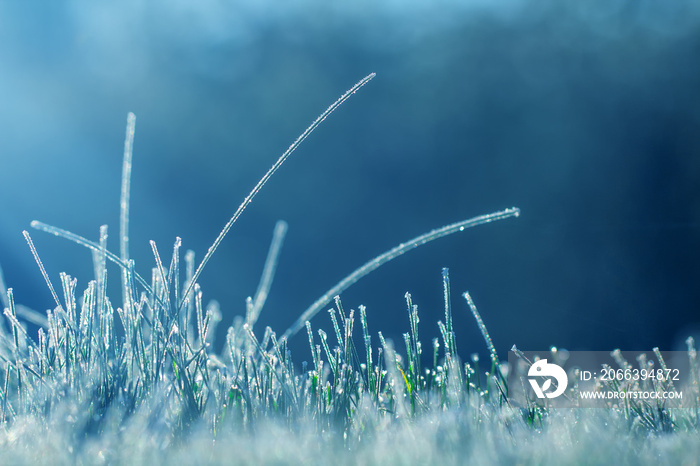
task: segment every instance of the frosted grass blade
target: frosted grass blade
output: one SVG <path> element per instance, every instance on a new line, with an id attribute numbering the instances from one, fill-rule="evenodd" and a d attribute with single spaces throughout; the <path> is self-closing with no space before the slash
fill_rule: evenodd
<path id="1" fill-rule="evenodd" d="M 40 327 L 47 328 L 48 326 L 48 322 L 46 316 L 35 310 L 27 307 L 20 304 L 16 304 L 15 309 L 17 316 L 20 317 L 26 321 L 31 323 Z M 1 333 L 1 325 L 0 327 L 0 335 Z"/>
<path id="2" fill-rule="evenodd" d="M 130 112 L 127 116 L 127 124 L 124 149 L 121 186 L 120 209 L 120 257 L 123 263 L 127 263 L 129 259 L 129 218 L 130 196 L 130 186 L 132 166 L 133 147 L 133 143 L 135 132 L 135 122 L 136 118 L 134 114 Z M 126 269 L 122 269 L 122 292 L 124 305 L 131 302 Z"/>
<path id="3" fill-rule="evenodd" d="M 449 352 L 452 354 L 456 354 L 456 347 L 454 331 L 452 320 L 451 300 L 450 293 L 450 288 L 449 269 L 445 267 L 442 271 L 443 283 L 443 294 L 445 306 L 445 323 L 447 335 L 449 340 L 445 343 L 449 345 Z"/>
<path id="4" fill-rule="evenodd" d="M 102 253 L 99 245 L 81 236 L 63 229 L 49 225 L 39 221 L 35 220 L 31 222 L 31 227 L 71 241 L 87 248 L 94 252 Z M 107 259 L 118 265 L 121 269 L 128 269 L 127 264 L 114 254 L 107 250 L 104 251 Z M 150 286 L 141 275 L 133 271 L 133 274 L 137 282 L 143 286 L 148 293 L 152 293 L 153 291 Z"/>
<path id="5" fill-rule="evenodd" d="M 169 268 L 168 273 L 169 289 L 172 290 L 173 295 L 173 299 L 175 303 L 179 303 L 179 275 L 180 271 L 179 266 L 179 252 L 182 242 L 180 237 L 176 237 L 176 239 L 173 247 L 173 251 Z"/>
<path id="6" fill-rule="evenodd" d="M 499 361 L 496 351 L 491 338 L 483 321 L 471 297 L 468 292 L 464 292 L 463 296 L 467 302 L 480 330 L 488 348 L 490 355 L 491 360 L 495 367 L 498 367 Z"/>
<path id="7" fill-rule="evenodd" d="M 9 305 L 7 298 L 7 287 L 4 278 L 3 272 L 1 266 L 0 269 L 0 304 L 2 304 L 3 308 L 8 307 Z M 2 330 L 1 325 L 0 327 L 0 333 Z"/>
<path id="8" fill-rule="evenodd" d="M 168 280 L 165 272 L 164 267 L 157 249 L 155 241 L 151 240 L 149 241 L 156 263 L 156 267 L 160 276 L 159 278 L 162 282 L 163 292 L 165 296 L 165 307 L 168 311 L 172 313 L 170 303 L 170 292 L 168 284 Z"/>
<path id="9" fill-rule="evenodd" d="M 310 306 L 284 334 L 281 338 L 288 338 L 296 333 L 303 327 L 305 322 L 313 317 L 337 295 L 341 293 L 362 278 L 386 263 L 412 249 L 447 235 L 479 225 L 512 217 L 517 217 L 521 211 L 517 208 L 511 208 L 447 225 L 419 236 L 397 246 L 369 261 L 357 269 L 329 290 Z"/>
<path id="10" fill-rule="evenodd" d="M 4 281 L 4 278 L 1 266 L 0 268 L 0 304 L 3 309 L 9 307 L 9 302 L 7 298 L 7 290 L 8 290 Z M 0 337 L 6 336 L 4 327 L 2 323 L 0 323 Z"/>
<path id="11" fill-rule="evenodd" d="M 279 256 L 288 227 L 285 221 L 281 220 L 276 223 L 273 234 L 273 238 L 270 246 L 261 277 L 255 296 L 252 302 L 253 305 L 248 318 L 248 322 L 251 327 L 255 324 L 265 303 L 274 278 Z"/>
<path id="12" fill-rule="evenodd" d="M 356 84 L 323 112 L 289 147 L 258 182 L 223 228 L 208 251 L 195 272 L 192 281 L 183 295 L 181 305 L 185 302 L 192 290 L 194 284 L 198 279 L 206 265 L 230 229 L 257 194 L 270 178 L 286 160 L 299 146 L 321 123 L 353 94 L 377 75 L 375 73 L 371 73 Z"/>
<path id="13" fill-rule="evenodd" d="M 26 229 L 23 234 L 29 246 L 33 256 L 39 267 L 43 277 L 45 280 L 49 288 L 55 302 L 58 307 L 61 307 L 60 301 L 41 260 L 30 236 Z"/>
<path id="14" fill-rule="evenodd" d="M 102 225 L 100 228 L 99 245 L 100 248 L 99 253 L 94 254 L 96 267 L 95 276 L 97 283 L 97 289 L 98 293 L 97 298 L 97 309 L 98 313 L 101 317 L 101 321 L 104 322 L 105 318 L 105 309 L 107 301 L 107 280 L 106 257 L 108 230 L 107 225 Z"/>

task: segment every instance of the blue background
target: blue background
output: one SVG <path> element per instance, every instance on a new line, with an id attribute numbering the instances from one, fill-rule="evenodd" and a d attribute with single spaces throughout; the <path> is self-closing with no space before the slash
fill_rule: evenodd
<path id="1" fill-rule="evenodd" d="M 409 329 L 403 293 L 410 291 L 420 310 L 423 344 L 438 334 L 437 319 L 443 319 L 441 267 L 450 267 L 458 347 L 463 354 L 483 350 L 483 342 L 460 294 L 469 289 L 502 355 L 513 345 L 535 350 L 554 345 L 571 349 L 676 349 L 700 324 L 700 8 L 697 2 L 596 0 L 583 2 L 536 1 L 346 2 L 341 6 L 319 1 L 131 1 L 0 2 L 0 263 L 18 301 L 41 311 L 52 307 L 52 300 L 20 232 L 35 218 L 95 239 L 102 223 L 110 224 L 109 248 L 117 253 L 120 178 L 126 113 L 137 114 L 132 193 L 131 250 L 139 272 L 148 277 L 153 263 L 148 240 L 154 239 L 167 260 L 176 235 L 201 258 L 223 225 L 263 173 L 318 114 L 363 76 L 375 71 L 378 76 L 318 129 L 279 171 L 236 224 L 200 279 L 206 298 L 220 301 L 226 326 L 244 310 L 244 299 L 255 291 L 276 219 L 285 219 L 290 226 L 273 288 L 257 330 L 268 324 L 281 334 L 316 298 L 362 263 L 399 243 L 444 224 L 517 205 L 522 217 L 468 230 L 415 250 L 378 270 L 342 295 L 346 309 L 366 304 L 371 328 L 397 340 Z M 81 290 L 93 274 L 90 252 L 39 231 L 31 234 L 56 286 L 60 270 L 78 277 Z M 120 302 L 116 269 L 112 269 L 113 301 Z M 318 315 L 313 326 L 330 328 L 328 315 Z M 297 351 L 307 359 L 306 337 L 301 335 Z"/>

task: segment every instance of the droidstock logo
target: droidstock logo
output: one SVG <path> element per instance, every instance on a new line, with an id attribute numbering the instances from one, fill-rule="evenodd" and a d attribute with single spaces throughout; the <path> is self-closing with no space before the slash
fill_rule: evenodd
<path id="1" fill-rule="evenodd" d="M 547 362 L 547 359 L 541 359 L 533 364 L 529 369 L 528 374 L 530 384 L 538 398 L 555 398 L 563 394 L 567 387 L 568 379 L 565 371 L 559 365 Z M 536 378 L 548 377 L 540 387 Z M 556 380 L 556 386 L 552 387 L 552 382 L 552 378 Z M 547 391 L 554 387 L 554 391 L 549 392 Z"/>

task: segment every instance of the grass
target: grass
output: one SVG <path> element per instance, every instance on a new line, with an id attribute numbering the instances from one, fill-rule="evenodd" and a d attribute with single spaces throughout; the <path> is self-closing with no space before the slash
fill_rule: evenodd
<path id="1" fill-rule="evenodd" d="M 279 339 L 272 329 L 255 327 L 269 291 L 286 229 L 284 222 L 278 222 L 257 293 L 247 301 L 247 315 L 238 317 L 228 329 L 223 352 L 216 354 L 211 341 L 223 314 L 216 304 L 205 305 L 197 279 L 225 236 L 258 191 L 307 136 L 342 103 L 375 76 L 368 75 L 328 108 L 286 151 L 251 191 L 197 266 L 194 252 L 186 251 L 181 262 L 181 240 L 177 238 L 168 264 L 152 241 L 154 263 L 149 280 L 139 274 L 129 254 L 129 197 L 135 117 L 128 116 L 122 180 L 119 256 L 107 250 L 108 228 L 102 225 L 97 243 L 41 222 L 32 222 L 34 228 L 68 239 L 93 251 L 95 277 L 79 295 L 77 280 L 62 272 L 56 288 L 45 270 L 29 233 L 23 234 L 56 303 L 44 316 L 16 305 L 12 289 L 7 289 L 0 275 L 4 320 L 0 325 L 0 460 L 7 464 L 50 464 L 291 463 L 364 463 L 431 464 L 440 463 L 569 464 L 618 462 L 636 464 L 693 464 L 700 455 L 698 401 L 694 409 L 677 411 L 643 404 L 599 410 L 550 410 L 539 405 L 520 410 L 508 404 L 507 368 L 497 354 L 480 313 L 467 292 L 458 306 L 472 313 L 487 345 L 490 361 L 482 368 L 476 356 L 464 361 L 459 355 L 452 320 L 453 305 L 448 269 L 443 270 L 445 317 L 436 326 L 437 336 L 424 348 L 418 308 L 406 293 L 407 331 L 399 348 L 372 329 L 367 308 L 345 309 L 339 295 L 349 286 L 383 264 L 424 243 L 473 226 L 519 215 L 515 208 L 448 225 L 407 241 L 366 263 L 318 299 Z M 311 364 L 297 365 L 287 347 L 287 339 L 302 329 L 307 332 Z M 121 307 L 107 297 L 108 262 L 116 263 L 121 283 Z M 692 367 L 698 368 L 693 340 L 688 341 Z M 25 320 L 40 326 L 35 337 L 26 330 Z M 310 320 L 325 308 L 327 315 L 312 326 Z M 696 368 L 693 388 L 697 394 L 698 374 Z"/>

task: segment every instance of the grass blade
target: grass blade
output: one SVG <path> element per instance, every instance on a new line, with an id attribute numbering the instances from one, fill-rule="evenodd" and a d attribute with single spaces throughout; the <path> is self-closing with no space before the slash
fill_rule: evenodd
<path id="1" fill-rule="evenodd" d="M 134 114 L 130 112 L 127 116 L 127 124 L 124 149 L 122 172 L 120 204 L 120 258 L 125 265 L 129 259 L 129 218 L 130 196 L 130 186 L 132 166 L 133 147 L 133 143 L 135 132 L 135 122 L 136 118 Z M 122 292 L 124 305 L 132 302 L 129 289 L 126 269 L 122 269 Z"/>
<path id="2" fill-rule="evenodd" d="M 286 160 L 299 146 L 321 123 L 353 94 L 376 76 L 375 73 L 371 73 L 356 84 L 323 112 L 289 147 L 258 182 L 223 228 L 208 251 L 195 272 L 192 281 L 183 295 L 182 302 L 184 302 L 192 291 L 193 285 L 198 279 L 201 274 L 203 269 L 219 246 L 230 229 L 264 185 Z"/>
<path id="3" fill-rule="evenodd" d="M 273 234 L 273 238 L 270 246 L 261 277 L 261 279 L 253 299 L 253 305 L 247 320 L 252 329 L 258 318 L 268 296 L 274 277 L 280 253 L 288 227 L 285 221 L 281 220 L 276 223 Z"/>
<path id="4" fill-rule="evenodd" d="M 49 288 L 53 298 L 57 306 L 61 307 L 60 301 L 41 260 L 30 236 L 26 229 L 23 234 L 29 246 L 33 256 L 36 262 L 39 267 L 43 277 L 45 280 Z"/>
<path id="5" fill-rule="evenodd" d="M 66 230 L 35 220 L 30 223 L 32 228 L 66 239 L 89 249 L 94 252 L 102 253 L 101 249 L 99 245 L 81 236 Z M 109 251 L 104 251 L 107 259 L 116 264 L 123 269 L 128 269 L 128 265 L 113 253 Z M 151 288 L 143 277 L 134 271 L 134 277 L 144 288 L 148 293 L 152 293 Z"/>
<path id="6" fill-rule="evenodd" d="M 450 234 L 483 224 L 512 217 L 517 217 L 521 211 L 517 208 L 511 208 L 447 225 L 419 236 L 397 246 L 369 261 L 357 269 L 329 290 L 310 306 L 284 334 L 281 338 L 288 338 L 296 333 L 303 327 L 305 322 L 313 317 L 337 295 L 341 293 L 362 278 L 386 263 L 412 249 Z"/>

